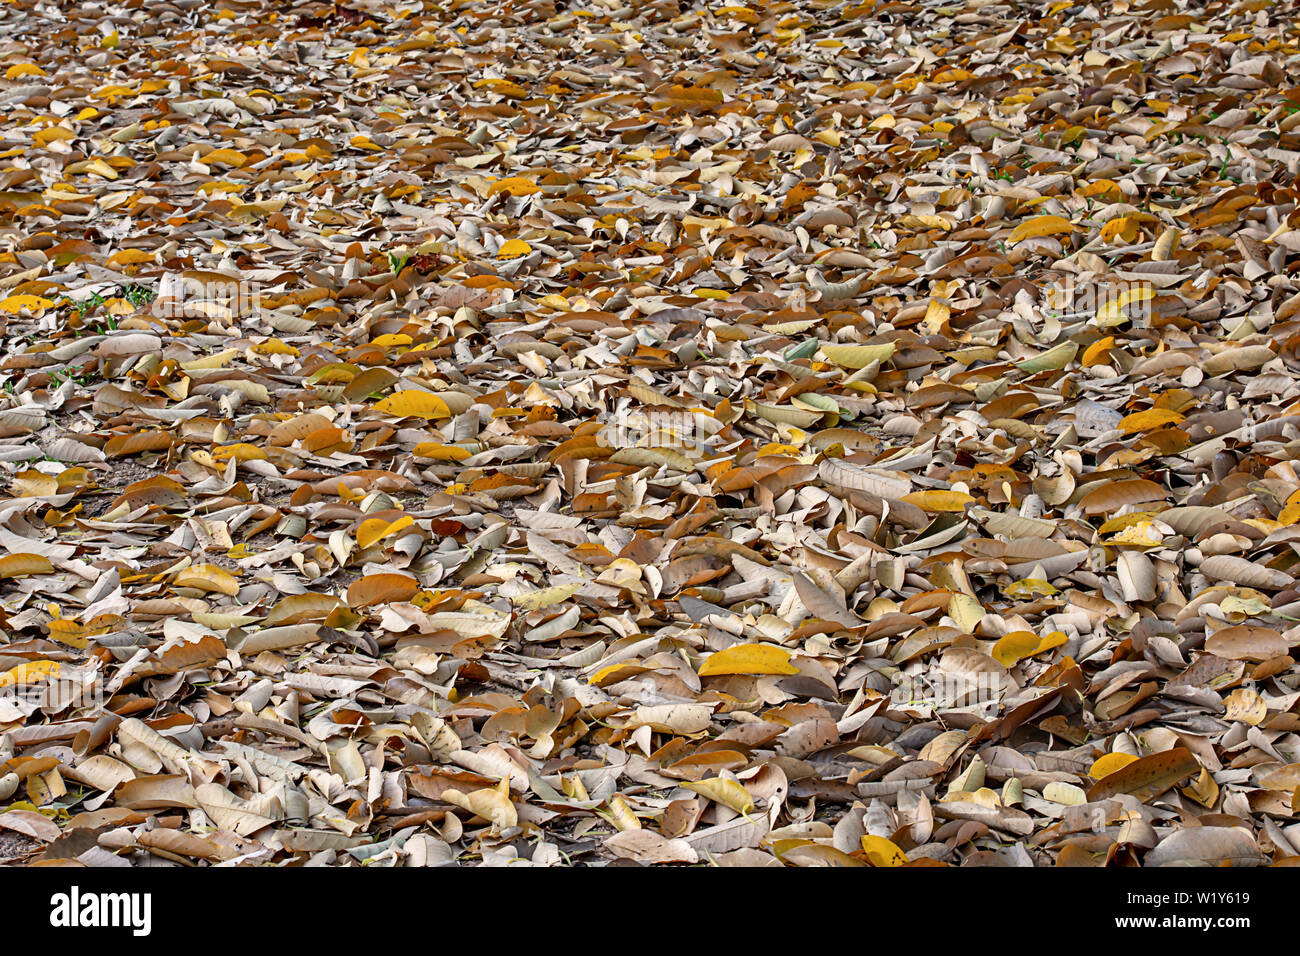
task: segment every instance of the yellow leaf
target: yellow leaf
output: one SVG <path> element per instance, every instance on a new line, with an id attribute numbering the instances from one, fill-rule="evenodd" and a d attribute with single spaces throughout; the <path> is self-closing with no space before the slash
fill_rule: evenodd
<path id="1" fill-rule="evenodd" d="M 528 255 L 532 250 L 531 246 L 525 241 L 518 239 L 511 239 L 504 243 L 497 252 L 498 258 L 513 258 Z"/>
<path id="2" fill-rule="evenodd" d="M 34 311 L 48 308 L 54 305 L 54 301 L 39 296 L 27 294 L 9 296 L 0 301 L 0 313 L 14 314 L 23 309 Z"/>
<path id="3" fill-rule="evenodd" d="M 1081 788 L 1061 781 L 1053 781 L 1045 786 L 1042 791 L 1043 798 L 1055 803 L 1072 806 L 1081 804 L 1086 802 L 1086 794 Z"/>
<path id="4" fill-rule="evenodd" d="M 885 362 L 896 352 L 896 346 L 893 342 L 885 344 L 869 345 L 822 345 L 821 350 L 830 361 L 845 368 L 854 369 L 861 369 L 875 362 Z"/>
<path id="5" fill-rule="evenodd" d="M 1138 759 L 1135 755 L 1118 752 L 1112 752 L 1104 755 L 1096 760 L 1089 771 L 1089 775 L 1094 779 L 1099 780 L 1105 777 Z"/>
<path id="6" fill-rule="evenodd" d="M 512 603 L 518 608 L 530 611 L 543 609 L 566 600 L 582 588 L 581 584 L 567 584 L 549 587 L 535 591 L 514 599 Z"/>
<path id="7" fill-rule="evenodd" d="M 933 333 L 938 334 L 944 323 L 949 320 L 951 313 L 949 305 L 937 299 L 932 298 L 929 302 L 922 324 Z"/>
<path id="8" fill-rule="evenodd" d="M 717 777 L 695 782 L 687 782 L 682 785 L 718 803 L 729 807 L 739 813 L 746 814 L 753 810 L 755 805 L 752 795 L 738 780 L 721 777 Z"/>
<path id="9" fill-rule="evenodd" d="M 53 141 L 67 141 L 75 138 L 75 134 L 64 126 L 50 126 L 36 132 L 33 137 L 33 143 L 38 147 L 43 148 Z"/>
<path id="10" fill-rule="evenodd" d="M 790 675 L 798 673 L 798 668 L 790 664 L 790 653 L 779 647 L 763 644 L 739 644 L 713 654 L 699 668 L 699 676 L 750 674 L 767 674 Z"/>
<path id="11" fill-rule="evenodd" d="M 508 191 L 515 196 L 522 196 L 534 194 L 541 191 L 541 187 L 529 179 L 522 177 L 509 177 L 493 183 L 489 189 L 489 195 L 496 195 L 502 192 Z"/>
<path id="12" fill-rule="evenodd" d="M 1115 340 L 1113 336 L 1106 336 L 1089 346 L 1084 352 L 1081 359 L 1081 363 L 1085 368 L 1103 364 L 1107 361 L 1109 351 L 1115 346 Z"/>
<path id="13" fill-rule="evenodd" d="M 120 97 L 137 95 L 137 91 L 130 88 L 118 85 L 109 85 L 100 89 L 93 91 L 90 95 L 96 98 L 110 100 Z"/>
<path id="14" fill-rule="evenodd" d="M 1122 324 L 1127 319 L 1127 315 L 1123 307 L 1118 300 L 1108 300 L 1095 311 L 1095 320 L 1100 328 L 1110 327 Z"/>
<path id="15" fill-rule="evenodd" d="M 1028 631 L 1013 631 L 1003 636 L 993 647 L 991 656 L 1005 667 L 1010 667 L 1018 661 L 1033 654 L 1038 647 L 1040 642 L 1038 636 Z"/>
<path id="16" fill-rule="evenodd" d="M 894 867 L 904 865 L 907 861 L 907 857 L 899 847 L 887 838 L 865 834 L 861 839 L 862 848 L 867 859 L 874 867 Z"/>
<path id="17" fill-rule="evenodd" d="M 412 452 L 415 457 L 433 460 L 453 462 L 460 461 L 470 457 L 470 452 L 466 449 L 458 446 L 448 445 L 432 442 L 423 442 L 416 445 Z"/>
<path id="18" fill-rule="evenodd" d="M 1081 197 L 1089 198 L 1101 196 L 1108 199 L 1117 200 L 1122 194 L 1122 190 L 1118 183 L 1108 179 L 1102 179 L 1091 182 L 1077 191 Z"/>
<path id="19" fill-rule="evenodd" d="M 1223 700 L 1225 709 L 1224 718 L 1229 721 L 1240 721 L 1255 727 L 1267 717 L 1267 707 L 1262 697 L 1256 692 L 1248 688 L 1239 688 Z"/>
<path id="20" fill-rule="evenodd" d="M 31 63 L 21 63 L 10 66 L 6 71 L 5 78 L 11 80 L 30 75 L 43 76 L 48 76 L 47 72 L 35 64 Z"/>
<path id="21" fill-rule="evenodd" d="M 600 687 L 644 673 L 649 669 L 643 665 L 629 661 L 620 661 L 603 667 L 591 674 L 587 681 L 593 686 Z"/>
<path id="22" fill-rule="evenodd" d="M 510 98 L 521 98 L 527 95 L 527 89 L 514 82 L 500 78 L 487 78 L 474 83 L 475 88 L 489 88 L 494 92 L 504 95 Z"/>
<path id="23" fill-rule="evenodd" d="M 1041 594 L 1050 595 L 1058 593 L 1058 589 L 1045 580 L 1032 578 L 1013 583 L 1004 588 L 1004 593 L 1009 597 L 1020 599 L 1029 599 Z"/>
<path id="24" fill-rule="evenodd" d="M 219 164 L 238 168 L 243 166 L 248 161 L 248 157 L 243 153 L 229 148 L 220 148 L 209 151 L 200 158 L 200 162 L 209 166 Z"/>
<path id="25" fill-rule="evenodd" d="M 993 657 L 1008 668 L 1021 659 L 1031 657 L 1063 645 L 1069 639 L 1062 631 L 1053 631 L 1040 639 L 1030 631 L 1015 631 L 1007 634 L 996 643 L 991 653 Z"/>
<path id="26" fill-rule="evenodd" d="M 251 348 L 252 353 L 260 355 L 281 355 L 300 356 L 299 350 L 277 338 L 273 338 L 266 341 L 255 344 Z"/>
<path id="27" fill-rule="evenodd" d="M 373 518 L 363 521 L 357 531 L 357 542 L 360 548 L 365 549 L 386 538 L 414 524 L 414 518 L 409 515 L 404 515 L 390 522 L 382 518 Z"/>
<path id="28" fill-rule="evenodd" d="M 442 419 L 451 417 L 450 409 L 443 400 L 430 392 L 408 389 L 389 395 L 372 406 L 375 411 L 400 418 L 407 417 L 418 417 L 426 419 Z"/>
<path id="29" fill-rule="evenodd" d="M 181 364 L 181 369 L 187 371 L 213 370 L 221 368 L 230 363 L 240 353 L 234 349 L 228 349 L 221 352 Z"/>
<path id="30" fill-rule="evenodd" d="M 56 661 L 41 659 L 26 662 L 15 667 L 0 675 L 0 687 L 33 684 L 57 675 L 60 671 L 62 665 Z"/>
<path id="31" fill-rule="evenodd" d="M 1106 544 L 1113 545 L 1127 545 L 1148 548 L 1162 545 L 1164 538 L 1163 533 L 1151 520 L 1139 520 L 1126 525 L 1117 533 L 1107 539 Z"/>
<path id="32" fill-rule="evenodd" d="M 86 636 L 89 632 L 87 628 L 75 621 L 62 619 L 56 619 L 51 621 L 46 625 L 49 630 L 49 635 L 52 639 L 76 648 L 85 648 L 88 643 Z"/>
<path id="33" fill-rule="evenodd" d="M 964 633 L 972 633 L 986 615 L 983 605 L 975 598 L 965 593 L 956 593 L 950 599 L 947 613 Z"/>
<path id="34" fill-rule="evenodd" d="M 1063 645 L 1069 640 L 1068 636 L 1060 630 L 1051 632 L 1043 637 L 1038 646 L 1033 653 L 1036 655 Z"/>
<path id="35" fill-rule="evenodd" d="M 1224 613 L 1230 616 L 1230 620 L 1237 620 L 1230 615 L 1240 614 L 1247 616 L 1255 616 L 1264 614 L 1270 611 L 1271 607 L 1269 600 L 1255 591 L 1256 596 L 1229 594 L 1219 601 L 1219 606 Z M 1239 589 L 1245 592 L 1249 589 Z"/>
<path id="36" fill-rule="evenodd" d="M 1043 215 L 1023 222 L 1013 229 L 1007 241 L 1010 246 L 1031 238 L 1035 238 L 1053 235 L 1065 235 L 1071 233 L 1075 227 L 1070 221 L 1059 216 L 1053 215 Z"/>
<path id="37" fill-rule="evenodd" d="M 573 311 L 573 306 L 562 295 L 551 293 L 540 298 L 536 304 L 559 311 Z"/>
<path id="38" fill-rule="evenodd" d="M 1197 780 L 1186 787 L 1182 788 L 1181 792 L 1207 808 L 1212 808 L 1217 801 L 1219 794 L 1219 788 L 1213 777 L 1206 768 L 1202 768 Z"/>
<path id="39" fill-rule="evenodd" d="M 1074 358 L 1078 350 L 1078 344 L 1072 341 L 1068 341 L 1055 346 L 1040 354 L 1016 363 L 1018 369 L 1034 374 L 1045 371 L 1064 369 Z"/>
<path id="40" fill-rule="evenodd" d="M 443 790 L 442 800 L 465 809 L 491 824 L 493 831 L 498 831 L 518 825 L 517 811 L 509 795 L 509 776 L 504 776 L 496 788 L 485 788 L 466 794 L 456 790 Z"/>
<path id="41" fill-rule="evenodd" d="M 143 250 L 133 249 L 123 249 L 109 257 L 106 264 L 113 267 L 151 263 L 155 262 L 155 254 Z"/>
<path id="42" fill-rule="evenodd" d="M 954 228 L 954 224 L 941 216 L 933 214 L 920 214 L 903 217 L 908 225 L 915 224 L 927 228 L 937 228 L 948 232 Z"/>
<path id="43" fill-rule="evenodd" d="M 117 171 L 102 159 L 97 157 L 79 165 L 82 167 L 79 171 L 90 173 L 109 180 L 115 180 L 119 177 Z"/>
<path id="44" fill-rule="evenodd" d="M 52 573 L 54 569 L 50 561 L 43 556 L 35 554 L 22 552 L 8 555 L 0 559 L 0 579 Z"/>
<path id="45" fill-rule="evenodd" d="M 614 824 L 619 831 L 633 830 L 642 828 L 639 820 L 623 798 L 616 795 L 609 800 L 608 805 Z"/>
<path id="46" fill-rule="evenodd" d="M 268 456 L 264 450 L 249 443 L 237 443 L 232 445 L 215 447 L 210 451 L 214 460 L 223 462 L 233 459 L 238 461 L 261 460 L 266 460 Z"/>
<path id="47" fill-rule="evenodd" d="M 1108 243 L 1112 243 L 1117 239 L 1127 243 L 1133 242 L 1138 236 L 1139 226 L 1137 221 L 1129 217 L 1118 217 L 1107 222 L 1101 233 L 1101 238 Z"/>
<path id="48" fill-rule="evenodd" d="M 233 596 L 239 592 L 238 580 L 228 572 L 217 566 L 209 564 L 199 564 L 181 571 L 173 581 L 173 586 L 191 588 Z"/>
<path id="49" fill-rule="evenodd" d="M 1126 306 L 1134 302 L 1143 302 L 1153 299 L 1155 295 L 1155 287 L 1148 283 L 1140 283 L 1127 287 L 1118 297 L 1118 301 L 1121 306 Z"/>
<path id="50" fill-rule="evenodd" d="M 1161 408 L 1154 408 L 1127 415 L 1118 423 L 1118 427 L 1126 434 L 1141 432 L 1184 421 L 1184 415 L 1172 410 Z"/>

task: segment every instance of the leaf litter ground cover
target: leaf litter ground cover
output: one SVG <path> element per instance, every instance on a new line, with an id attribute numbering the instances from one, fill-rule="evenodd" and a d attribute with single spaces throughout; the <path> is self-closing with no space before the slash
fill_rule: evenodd
<path id="1" fill-rule="evenodd" d="M 1271 2 L 582 4 L 441 2 L 36 4 L 19 0 L 0 9 L 0 286 L 0 469 L 0 824 L 7 859 L 64 864 L 599 864 L 1095 866 L 1293 862 L 1298 858 L 1300 451 L 1299 31 L 1291 5 Z"/>

